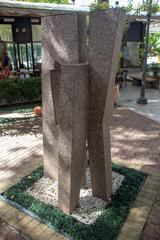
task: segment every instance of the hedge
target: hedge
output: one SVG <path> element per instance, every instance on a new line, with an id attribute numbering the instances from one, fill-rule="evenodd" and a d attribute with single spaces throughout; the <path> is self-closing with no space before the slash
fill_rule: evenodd
<path id="1" fill-rule="evenodd" d="M 8 79 L 0 80 L 0 104 L 4 104 L 17 103 L 31 102 L 34 100 L 39 100 L 41 97 L 41 78 L 39 77 L 32 77 L 34 78 L 22 79 Z"/>

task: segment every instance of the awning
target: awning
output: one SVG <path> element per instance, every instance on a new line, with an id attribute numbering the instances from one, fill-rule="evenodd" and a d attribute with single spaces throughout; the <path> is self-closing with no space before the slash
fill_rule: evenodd
<path id="1" fill-rule="evenodd" d="M 23 2 L 8 0 L 1 0 L 0 3 L 0 16 L 25 16 L 23 15 L 32 16 L 43 16 L 57 14 L 61 14 L 73 12 L 81 12 L 86 13 L 90 11 L 89 7 L 85 6 L 74 5 L 68 4 L 59 4 L 45 3 L 41 3 Z"/>

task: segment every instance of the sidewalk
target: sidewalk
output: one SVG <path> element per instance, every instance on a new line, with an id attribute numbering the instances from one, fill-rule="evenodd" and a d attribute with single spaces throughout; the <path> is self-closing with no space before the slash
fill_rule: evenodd
<path id="1" fill-rule="evenodd" d="M 118 103 L 123 106 L 128 107 L 126 108 L 132 110 L 135 112 L 147 117 L 152 120 L 156 121 L 160 123 L 160 90 L 152 89 L 146 89 L 146 96 L 148 100 L 148 104 L 144 105 L 137 104 L 136 102 L 140 95 L 140 87 L 136 86 L 133 86 L 129 84 L 128 85 L 127 87 L 122 87 L 122 89 L 120 89 L 120 98 Z"/>
<path id="2" fill-rule="evenodd" d="M 160 126 L 159 122 L 153 121 L 125 108 L 117 108 L 115 112 L 111 129 L 112 159 L 119 159 L 124 165 L 131 164 L 137 164 L 137 166 L 149 166 L 160 169 L 160 136 Z M 0 153 L 0 191 L 2 192 L 21 179 L 25 175 L 31 172 L 40 165 L 42 164 L 42 126 L 41 119 L 36 119 L 33 121 L 27 120 L 25 121 L 2 124 L 0 124 L 1 131 L 0 142 L 0 149 L 4 149 Z M 32 234 L 34 240 L 66 239 L 62 235 L 58 235 L 47 228 L 47 226 L 21 213 L 19 213 L 12 207 L 0 201 L 0 218 L 15 226 L 21 231 L 23 229 L 23 233 L 27 236 Z M 160 235 L 159 231 L 160 227 L 160 200 L 159 193 L 155 193 L 154 198 L 155 198 L 151 212 L 149 215 L 145 228 L 142 234 L 141 240 L 156 240 L 160 239 Z M 48 235 L 53 237 L 48 238 L 44 237 Z M 32 231 L 35 227 L 36 231 Z M 44 227 L 44 235 L 42 232 Z M 6 239 L 8 240 L 15 240 L 14 239 Z M 132 238 L 125 238 L 127 239 L 133 239 Z"/>

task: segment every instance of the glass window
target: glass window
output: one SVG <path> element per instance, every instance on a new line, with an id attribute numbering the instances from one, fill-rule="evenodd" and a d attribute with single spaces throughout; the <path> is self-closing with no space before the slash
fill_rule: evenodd
<path id="1" fill-rule="evenodd" d="M 123 67 L 132 67 L 136 66 L 135 67 L 139 66 L 140 62 L 139 55 L 140 43 L 138 42 L 127 42 L 127 44 L 123 49 Z"/>
<path id="2" fill-rule="evenodd" d="M 33 63 L 32 54 L 32 50 L 31 43 L 26 43 L 28 44 L 19 44 L 20 61 L 20 63 L 24 65 L 25 67 L 26 68 L 33 69 Z"/>
<path id="3" fill-rule="evenodd" d="M 20 55 L 21 65 L 22 63 L 25 67 L 26 69 L 28 67 L 27 64 L 28 66 L 27 61 L 27 49 L 26 44 L 19 44 L 19 49 Z"/>
<path id="4" fill-rule="evenodd" d="M 41 25 L 32 25 L 32 34 L 33 42 L 41 42 L 42 40 L 42 32 Z"/>
<path id="5" fill-rule="evenodd" d="M 13 41 L 12 30 L 12 26 L 9 24 L 0 24 L 0 36 L 2 40 L 8 42 L 12 42 Z"/>
<path id="6" fill-rule="evenodd" d="M 8 43 L 7 46 L 8 53 L 8 57 L 10 58 L 11 69 L 14 70 L 16 69 L 16 57 L 14 53 L 14 48 L 13 43 Z"/>
<path id="7" fill-rule="evenodd" d="M 28 59 L 28 64 L 30 69 L 33 69 L 33 65 L 32 52 L 32 48 L 31 43 L 27 43 Z"/>
<path id="8" fill-rule="evenodd" d="M 43 44 L 39 43 L 33 43 L 34 53 L 35 66 L 37 66 L 37 64 L 41 63 L 42 54 L 41 50 L 42 46 L 41 45 Z"/>

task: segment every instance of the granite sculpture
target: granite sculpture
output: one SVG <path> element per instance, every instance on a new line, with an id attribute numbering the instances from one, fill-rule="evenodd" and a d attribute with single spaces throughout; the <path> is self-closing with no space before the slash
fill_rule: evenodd
<path id="1" fill-rule="evenodd" d="M 97 11 L 89 13 L 89 32 L 87 28 L 86 14 L 78 13 L 70 13 L 46 17 L 42 19 L 43 38 L 42 43 L 42 75 L 43 105 L 43 131 L 44 135 L 43 139 L 44 151 L 44 169 L 45 175 L 51 178 L 58 179 L 58 196 L 59 206 L 65 213 L 70 214 L 75 208 L 79 206 L 79 196 L 81 184 L 84 179 L 84 173 L 86 165 L 86 141 L 88 142 L 89 156 L 89 163 L 91 175 L 93 195 L 102 199 L 108 200 L 112 192 L 111 165 L 110 140 L 110 133 L 109 129 L 112 112 L 112 93 L 118 61 L 123 29 L 123 23 L 125 14 L 122 9 L 111 9 L 104 11 Z M 88 49 L 87 47 L 87 32 L 89 39 Z"/>
<path id="2" fill-rule="evenodd" d="M 89 130 L 88 139 L 90 163 L 93 195 L 106 200 L 110 197 L 112 190 L 111 160 L 110 131 L 109 132 L 110 121 L 112 117 L 112 95 L 114 84 L 115 76 L 117 69 L 119 58 L 120 49 L 122 37 L 124 14 L 123 10 L 110 9 L 107 11 L 95 11 L 90 13 L 89 36 L 89 53 L 88 60 L 90 68 L 90 84 L 89 97 L 90 101 L 89 112 Z"/>

